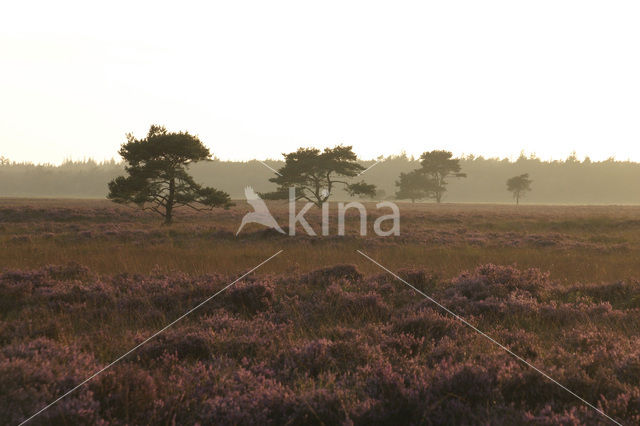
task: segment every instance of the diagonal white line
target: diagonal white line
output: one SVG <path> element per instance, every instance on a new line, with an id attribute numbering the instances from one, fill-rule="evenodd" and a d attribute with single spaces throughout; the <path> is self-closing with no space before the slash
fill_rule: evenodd
<path id="1" fill-rule="evenodd" d="M 281 173 L 280 173 L 264 162 L 260 160 L 255 160 L 257 161 L 264 165 L 264 166 L 268 168 L 277 174 L 281 176 L 282 176 Z"/>
<path id="2" fill-rule="evenodd" d="M 380 162 L 378 159 L 376 162 L 364 170 L 360 172 L 357 176 L 359 176 L 363 174 L 372 168 L 376 165 L 380 163 Z"/>
<path id="3" fill-rule="evenodd" d="M 472 329 L 476 332 L 490 341 L 505 351 L 549 380 L 560 387 L 615 424 L 622 426 L 622 424 L 614 419 L 598 408 L 545 373 L 491 337 L 467 321 L 462 317 L 458 315 L 429 296 L 414 286 L 361 251 L 359 250 L 355 250 L 360 254 L 387 272 L 442 309 Z"/>
<path id="4" fill-rule="evenodd" d="M 20 426 L 23 425 L 54 405 L 61 400 L 100 374 L 108 369 L 145 344 L 187 316 L 239 281 L 259 268 L 283 252 L 283 250 L 281 250 L 276 253 L 253 268 L 226 286 L 191 309 L 131 349 L 103 368 L 98 371 L 58 398 L 19 424 Z"/>

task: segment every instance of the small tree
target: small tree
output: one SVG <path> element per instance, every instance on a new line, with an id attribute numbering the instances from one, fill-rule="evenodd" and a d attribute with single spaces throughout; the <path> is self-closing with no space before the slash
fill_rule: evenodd
<path id="1" fill-rule="evenodd" d="M 406 173 L 400 173 L 400 180 L 395 182 L 395 185 L 399 188 L 395 195 L 397 199 L 410 199 L 412 203 L 416 200 L 420 200 L 426 198 L 432 198 L 436 189 L 436 183 L 419 169 Z"/>
<path id="2" fill-rule="evenodd" d="M 198 138 L 186 132 L 170 133 L 162 126 L 152 125 L 145 139 L 135 139 L 132 134 L 127 134 L 127 142 L 121 146 L 119 153 L 126 162 L 125 170 L 129 176 L 120 176 L 108 183 L 109 191 L 108 198 L 116 203 L 127 204 L 132 203 L 144 210 L 150 210 L 162 216 L 166 225 L 172 222 L 174 209 L 181 206 L 187 206 L 196 210 L 211 209 L 215 207 L 227 208 L 232 205 L 228 194 L 213 188 L 200 186 L 187 172 L 188 166 L 194 162 L 210 160 L 211 154 Z"/>
<path id="3" fill-rule="evenodd" d="M 422 167 L 420 171 L 430 177 L 434 185 L 433 196 L 439 204 L 441 202 L 444 192 L 446 192 L 447 178 L 452 177 L 462 178 L 467 176 L 466 173 L 460 173 L 461 167 L 459 163 L 459 159 L 452 158 L 453 154 L 451 152 L 440 150 L 436 150 L 423 153 L 420 158 Z"/>
<path id="4" fill-rule="evenodd" d="M 526 192 L 531 190 L 530 186 L 532 182 L 529 178 L 529 174 L 524 174 L 517 176 L 515 176 L 507 180 L 507 190 L 513 193 L 513 196 L 516 201 L 516 204 L 519 205 L 519 200 Z"/>
<path id="5" fill-rule="evenodd" d="M 297 187 L 296 200 L 305 199 L 320 207 L 329 198 L 338 183 L 343 186 L 351 196 L 358 195 L 375 196 L 376 187 L 363 181 L 350 183 L 346 179 L 355 177 L 366 168 L 357 163 L 357 157 L 350 146 L 337 146 L 333 148 L 325 148 L 323 152 L 314 148 L 300 148 L 295 152 L 284 154 L 286 164 L 278 170 L 278 176 L 268 179 L 279 186 L 275 192 L 260 195 L 265 199 L 283 199 L 288 197 L 288 191 L 290 187 Z"/>

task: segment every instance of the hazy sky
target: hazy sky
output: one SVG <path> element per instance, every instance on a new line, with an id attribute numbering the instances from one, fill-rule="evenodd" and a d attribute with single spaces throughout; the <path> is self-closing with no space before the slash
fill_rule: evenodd
<path id="1" fill-rule="evenodd" d="M 405 151 L 411 155 L 437 148 L 489 156 L 517 156 L 521 149 L 544 158 L 564 158 L 575 149 L 579 157 L 640 159 L 640 1 L 527 1 L 354 2 L 298 1 L 233 1 L 211 4 L 117 1 L 104 2 L 28 1 L 4 2 L 0 10 L 0 154 L 19 161 L 51 162 L 89 157 L 100 159 L 115 157 L 127 131 L 143 136 L 151 123 L 165 124 L 170 130 L 188 130 L 199 135 L 217 157 L 224 159 L 274 158 L 299 146 L 350 144 L 363 159 Z"/>

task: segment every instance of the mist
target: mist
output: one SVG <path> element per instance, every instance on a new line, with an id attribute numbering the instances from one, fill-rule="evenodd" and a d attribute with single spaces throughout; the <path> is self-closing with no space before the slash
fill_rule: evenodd
<path id="1" fill-rule="evenodd" d="M 610 159 L 605 161 L 578 160 L 574 155 L 562 161 L 544 161 L 535 157 L 521 157 L 515 160 L 467 156 L 459 159 L 462 170 L 469 176 L 465 179 L 450 179 L 444 202 L 457 203 L 513 203 L 512 195 L 506 189 L 506 180 L 515 175 L 528 173 L 533 181 L 531 192 L 527 193 L 522 202 L 534 204 L 640 204 L 640 163 Z M 123 173 L 124 165 L 116 161 L 98 162 L 87 160 L 83 161 L 67 161 L 60 165 L 3 162 L 0 166 L 0 197 L 89 198 L 104 198 L 107 193 L 107 182 Z M 242 199 L 245 186 L 249 185 L 259 192 L 273 191 L 276 186 L 267 180 L 276 174 L 258 160 L 244 162 L 214 160 L 191 165 L 193 176 L 205 185 L 213 185 L 229 194 L 233 199 Z M 378 189 L 377 199 L 395 199 L 396 183 L 401 172 L 408 172 L 420 167 L 419 161 L 405 155 L 396 155 L 382 159 L 362 176 L 369 183 L 376 185 Z M 263 162 L 276 170 L 283 165 L 283 161 L 267 160 Z M 333 199 L 349 199 L 347 192 L 337 192 Z M 371 167 L 376 161 L 361 161 L 362 166 Z"/>

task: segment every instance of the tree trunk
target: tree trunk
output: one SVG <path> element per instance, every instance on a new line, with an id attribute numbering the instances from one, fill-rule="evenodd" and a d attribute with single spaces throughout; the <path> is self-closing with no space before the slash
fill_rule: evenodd
<path id="1" fill-rule="evenodd" d="M 169 195 L 167 199 L 165 211 L 165 219 L 164 224 L 169 226 L 172 222 L 173 214 L 173 208 L 175 200 L 175 179 L 171 178 L 169 182 Z"/>

